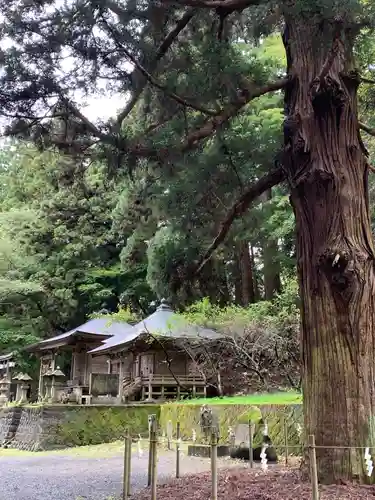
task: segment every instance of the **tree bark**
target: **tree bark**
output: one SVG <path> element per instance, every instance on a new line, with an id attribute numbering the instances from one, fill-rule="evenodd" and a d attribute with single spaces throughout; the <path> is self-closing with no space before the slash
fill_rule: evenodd
<path id="1" fill-rule="evenodd" d="M 236 304 L 242 306 L 242 285 L 241 266 L 239 250 L 235 245 L 234 250 L 233 261 L 231 277 L 232 279 L 232 283 L 234 291 L 235 301 Z"/>
<path id="2" fill-rule="evenodd" d="M 281 291 L 280 268 L 279 263 L 277 259 L 278 247 L 277 242 L 274 240 L 266 242 L 263 250 L 264 268 L 264 296 L 265 300 L 271 300 Z"/>
<path id="3" fill-rule="evenodd" d="M 241 302 L 244 307 L 250 304 L 255 302 L 255 298 L 253 276 L 252 262 L 250 257 L 249 246 L 248 242 L 241 241 L 239 251 L 239 259 L 241 278 Z"/>
<path id="4" fill-rule="evenodd" d="M 270 238 L 263 244 L 263 258 L 264 268 L 263 272 L 264 280 L 264 298 L 267 300 L 272 300 L 275 296 L 275 295 L 281 291 L 280 268 L 280 264 L 278 258 L 278 243 L 276 239 Z M 268 201 L 272 199 L 272 189 L 269 189 L 265 194 L 265 199 Z"/>
<path id="5" fill-rule="evenodd" d="M 331 448 L 317 450 L 319 480 L 326 483 L 356 479 L 365 480 L 363 450 L 352 450 L 332 448 L 337 446 L 370 446 L 370 425 L 375 409 L 374 258 L 374 248 L 370 225 L 368 201 L 368 169 L 366 155 L 358 130 L 356 94 L 360 78 L 354 68 L 353 47 L 354 37 L 349 27 L 339 22 L 328 22 L 311 14 L 305 16 L 295 13 L 287 15 L 284 37 L 290 80 L 285 96 L 286 117 L 284 126 L 285 146 L 284 164 L 291 190 L 291 202 L 295 212 L 297 236 L 297 256 L 302 304 L 302 352 L 305 425 L 305 435 L 314 434 L 317 446 L 327 446 Z"/>
<path id="6" fill-rule="evenodd" d="M 256 270 L 255 261 L 254 251 L 252 246 L 250 246 L 250 257 L 253 273 L 253 278 L 254 298 L 254 302 L 258 302 L 261 298 L 261 296 L 258 283 L 258 278 Z"/>

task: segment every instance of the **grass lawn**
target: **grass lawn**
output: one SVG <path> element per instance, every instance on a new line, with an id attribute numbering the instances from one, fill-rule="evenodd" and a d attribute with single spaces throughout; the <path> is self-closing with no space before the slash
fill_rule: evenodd
<path id="1" fill-rule="evenodd" d="M 86 458 L 105 458 L 119 455 L 123 453 L 124 447 L 124 443 L 120 441 L 110 443 L 106 443 L 95 445 L 76 447 L 48 451 L 32 452 L 14 449 L 8 449 L 0 448 L 0 465 L 2 457 L 21 457 L 34 456 L 62 456 L 70 456 Z M 132 451 L 136 451 L 136 447 L 134 446 Z"/>
<path id="2" fill-rule="evenodd" d="M 124 441 L 117 441 L 113 442 L 100 444 L 76 447 L 45 451 L 34 452 L 15 449 L 8 449 L 0 448 L 0 470 L 1 468 L 1 459 L 8 457 L 18 457 L 55 456 L 64 456 L 86 458 L 109 458 L 123 455 L 124 451 Z M 148 451 L 148 439 L 142 439 L 141 447 L 146 457 L 147 455 Z M 158 454 L 167 453 L 166 445 L 167 441 L 161 441 L 160 446 L 158 449 Z M 188 443 L 185 442 L 181 444 L 180 448 L 183 453 L 187 453 Z M 138 453 L 138 448 L 137 444 L 133 443 L 132 448 L 133 453 Z M 175 444 L 173 443 L 171 448 L 175 449 Z"/>
<path id="3" fill-rule="evenodd" d="M 280 405 L 297 404 L 302 402 L 302 394 L 295 392 L 280 392 L 276 393 L 271 393 L 257 394 L 242 396 L 228 397 L 204 399 L 204 398 L 179 401 L 178 404 L 199 405 L 205 404 L 214 405 L 226 405 L 231 404 L 242 405 L 240 404 L 249 405 L 270 405 L 274 404 Z"/>

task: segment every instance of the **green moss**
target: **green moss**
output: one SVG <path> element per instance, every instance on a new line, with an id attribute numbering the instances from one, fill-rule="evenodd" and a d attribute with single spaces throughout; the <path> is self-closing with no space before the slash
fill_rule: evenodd
<path id="1" fill-rule="evenodd" d="M 246 424 L 250 420 L 255 423 L 254 446 L 260 445 L 262 437 L 262 427 L 259 423 L 260 418 L 266 421 L 268 425 L 270 437 L 275 445 L 283 446 L 285 442 L 285 436 L 284 432 L 286 426 L 287 432 L 288 446 L 298 446 L 302 443 L 298 430 L 298 426 L 302 426 L 302 405 L 281 405 L 261 406 L 237 405 L 229 404 L 231 405 L 212 406 L 213 413 L 218 423 L 220 430 L 220 442 L 228 442 L 228 438 L 229 428 L 235 429 L 238 424 Z M 200 406 L 171 403 L 163 405 L 160 412 L 160 424 L 162 431 L 167 429 L 168 421 L 172 421 L 175 436 L 176 423 L 180 421 L 181 437 L 184 440 L 192 440 L 193 428 L 197 435 L 197 441 L 203 442 L 203 437 L 200 426 Z"/>
<path id="2" fill-rule="evenodd" d="M 262 417 L 262 413 L 259 407 L 252 406 L 254 407 L 250 407 L 248 411 L 247 409 L 242 415 L 240 415 L 237 421 L 238 424 L 245 424 L 250 422 L 250 421 L 255 423 L 259 421 Z"/>
<path id="3" fill-rule="evenodd" d="M 123 438 L 127 428 L 133 436 L 140 434 L 144 437 L 148 437 L 148 414 L 156 414 L 159 421 L 160 433 L 167 431 L 168 421 L 172 422 L 175 438 L 177 422 L 180 422 L 181 438 L 186 441 L 191 441 L 194 429 L 196 433 L 198 442 L 205 442 L 200 425 L 200 406 L 173 403 L 163 405 L 115 406 L 90 406 L 86 407 L 78 406 L 71 407 L 63 406 L 45 407 L 43 411 L 43 418 L 50 422 L 48 428 L 44 430 L 44 449 L 79 446 L 86 446 L 112 442 Z M 229 428 L 235 429 L 238 424 L 247 424 L 250 420 L 256 424 L 255 428 L 254 445 L 260 444 L 262 437 L 262 426 L 258 423 L 261 418 L 267 422 L 271 439 L 276 446 L 284 446 L 285 440 L 285 427 L 287 431 L 288 445 L 292 447 L 301 445 L 299 429 L 302 424 L 302 405 L 240 405 L 231 404 L 212 406 L 214 417 L 219 427 L 221 443 L 229 443 Z M 298 454 L 298 448 L 289 451 Z"/>
<path id="4" fill-rule="evenodd" d="M 109 407 L 65 408 L 63 418 L 48 432 L 50 444 L 69 447 L 74 446 L 84 446 L 103 443 L 110 442 L 123 438 L 127 428 L 134 435 L 146 435 L 148 431 L 148 415 L 154 413 L 159 417 L 160 411 L 160 406 L 156 406 L 124 407 Z"/>
<path id="5" fill-rule="evenodd" d="M 256 406 L 261 405 L 291 405 L 300 404 L 302 401 L 302 394 L 292 391 L 288 391 L 286 392 L 280 392 L 239 396 L 204 399 L 206 398 L 187 399 L 178 403 L 178 404 L 197 405 L 207 404 L 211 406 L 222 405 L 228 405 L 232 404 L 237 405 L 252 405 Z"/>

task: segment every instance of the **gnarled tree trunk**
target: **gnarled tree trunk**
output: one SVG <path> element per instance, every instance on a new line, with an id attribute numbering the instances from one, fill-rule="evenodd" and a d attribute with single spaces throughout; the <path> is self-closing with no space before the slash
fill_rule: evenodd
<path id="1" fill-rule="evenodd" d="M 278 258 L 278 243 L 276 239 L 269 238 L 265 242 L 263 246 L 264 275 L 264 296 L 265 300 L 272 300 L 275 296 L 275 295 L 281 291 L 280 268 L 280 264 Z M 268 201 L 272 199 L 272 189 L 270 189 L 265 193 L 265 197 Z"/>
<path id="2" fill-rule="evenodd" d="M 252 261 L 250 256 L 249 245 L 247 241 L 241 241 L 239 245 L 239 267 L 241 278 L 241 303 L 243 306 L 247 306 L 255 301 Z"/>
<path id="3" fill-rule="evenodd" d="M 285 152 L 285 165 L 291 189 L 291 200 L 295 213 L 297 229 L 298 263 L 302 303 L 302 356 L 304 383 L 305 433 L 315 435 L 317 446 L 365 446 L 370 444 L 370 425 L 375 409 L 375 354 L 374 249 L 369 219 L 368 198 L 368 170 L 365 152 L 358 130 L 356 97 L 359 75 L 354 71 L 353 52 L 353 36 L 348 27 L 341 22 L 330 23 L 310 16 L 305 18 L 294 13 L 286 22 L 284 39 L 288 60 L 288 70 L 291 80 L 286 91 Z M 325 483 L 364 477 L 363 450 L 325 449 L 317 448 L 319 479 Z"/>

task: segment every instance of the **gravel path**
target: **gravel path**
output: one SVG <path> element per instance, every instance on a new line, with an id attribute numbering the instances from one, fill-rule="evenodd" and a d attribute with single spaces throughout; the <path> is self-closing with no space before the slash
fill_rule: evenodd
<path id="1" fill-rule="evenodd" d="M 0 457 L 0 500 L 15 500 L 104 500 L 112 496 L 117 497 L 121 494 L 122 486 L 123 459 L 121 455 L 104 458 L 86 458 L 51 454 L 51 455 L 20 457 Z M 147 482 L 147 466 L 148 458 L 146 453 L 140 459 L 137 454 L 133 454 L 132 463 L 132 491 L 134 492 L 144 487 Z M 173 477 L 175 472 L 175 454 L 171 452 L 162 452 L 158 458 L 158 479 L 159 483 Z M 181 475 L 209 470 L 210 460 L 191 457 L 184 455 L 181 459 Z"/>

